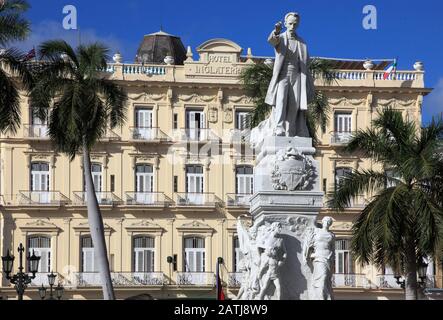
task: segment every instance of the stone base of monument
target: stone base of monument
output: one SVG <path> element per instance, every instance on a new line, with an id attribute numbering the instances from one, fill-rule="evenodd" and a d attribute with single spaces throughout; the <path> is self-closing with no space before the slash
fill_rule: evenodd
<path id="1" fill-rule="evenodd" d="M 308 300 L 310 283 L 312 275 L 311 270 L 303 261 L 303 247 L 306 229 L 310 227 L 315 229 L 315 223 L 318 214 L 323 205 L 323 192 L 320 191 L 319 173 L 319 163 L 312 158 L 316 151 L 312 146 L 312 139 L 296 137 L 266 137 L 260 147 L 254 172 L 254 187 L 255 192 L 251 199 L 250 212 L 253 218 L 253 228 L 260 230 L 260 226 L 269 226 L 276 222 L 281 223 L 281 229 L 277 237 L 282 239 L 285 255 L 280 255 L 281 265 L 277 271 L 280 287 L 280 294 L 276 293 L 275 281 L 269 281 L 266 276 L 261 275 L 259 283 L 261 287 L 268 280 L 269 284 L 264 299 L 298 300 Z M 258 247 L 262 247 L 261 252 L 265 251 L 269 229 L 262 228 L 264 234 L 258 233 L 256 242 Z M 253 299 L 259 299 L 256 294 Z"/>

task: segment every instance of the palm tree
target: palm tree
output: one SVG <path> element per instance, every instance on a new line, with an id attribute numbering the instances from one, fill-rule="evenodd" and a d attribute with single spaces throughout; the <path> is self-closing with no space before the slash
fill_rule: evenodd
<path id="1" fill-rule="evenodd" d="M 104 298 L 108 300 L 115 299 L 111 280 L 104 233 L 103 222 L 95 191 L 91 172 L 90 151 L 97 142 L 104 134 L 109 123 L 112 128 L 121 125 L 125 120 L 126 103 L 127 97 L 126 93 L 114 83 L 102 77 L 99 70 L 105 69 L 108 56 L 108 49 L 101 44 L 97 43 L 87 46 L 79 46 L 75 51 L 67 42 L 60 40 L 44 42 L 39 49 L 42 60 L 41 70 L 37 75 L 36 85 L 31 92 L 31 104 L 41 119 L 46 119 L 49 112 L 49 136 L 60 151 L 69 155 L 71 160 L 81 151 L 83 155 L 84 174 L 89 225 L 102 282 Z"/>
<path id="2" fill-rule="evenodd" d="M 362 194 L 371 195 L 369 202 L 358 217 L 352 229 L 352 250 L 358 261 L 362 264 L 374 263 L 379 268 L 389 265 L 405 276 L 405 299 L 417 299 L 417 270 L 424 257 L 432 257 L 438 262 L 442 252 L 443 220 L 442 194 L 443 190 L 443 160 L 439 154 L 439 142 L 443 134 L 443 124 L 441 120 L 432 122 L 429 126 L 418 130 L 413 122 L 403 120 L 400 112 L 387 109 L 379 113 L 379 117 L 373 121 L 373 128 L 357 132 L 345 150 L 349 152 L 361 152 L 364 157 L 372 158 L 381 170 L 372 169 L 356 171 L 347 175 L 338 185 L 336 190 L 330 194 L 329 206 L 342 211 L 352 199 Z"/>
<path id="3" fill-rule="evenodd" d="M 28 2 L 21 0 L 8 0 L 0 4 L 0 132 L 10 131 L 15 133 L 20 125 L 20 100 L 18 84 L 14 78 L 19 78 L 25 89 L 29 89 L 32 85 L 32 76 L 24 61 L 26 56 L 16 49 L 4 49 L 8 44 L 14 41 L 24 40 L 28 35 L 30 30 L 28 21 L 21 16 L 29 7 Z"/>
<path id="4" fill-rule="evenodd" d="M 263 62 L 258 62 L 244 69 L 240 76 L 241 81 L 245 88 L 254 99 L 255 107 L 249 114 L 247 126 L 251 129 L 255 127 L 267 117 L 271 111 L 272 107 L 266 104 L 265 100 L 268 88 L 273 75 L 273 68 Z M 307 118 L 309 132 L 315 143 L 317 142 L 316 131 L 317 127 L 325 128 L 329 118 L 329 106 L 325 95 L 320 90 L 316 90 L 315 94 L 315 98 L 308 107 Z M 309 67 L 312 74 L 317 77 L 321 77 L 325 82 L 325 84 L 331 84 L 334 80 L 332 72 L 332 65 L 330 61 L 316 58 L 311 60 Z"/>

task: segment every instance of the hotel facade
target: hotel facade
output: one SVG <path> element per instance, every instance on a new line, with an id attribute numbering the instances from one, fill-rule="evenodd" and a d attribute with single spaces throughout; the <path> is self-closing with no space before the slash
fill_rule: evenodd
<path id="1" fill-rule="evenodd" d="M 186 50 L 178 37 L 159 32 L 144 37 L 134 63 L 123 63 L 118 53 L 102 74 L 128 91 L 127 120 L 123 126 L 109 130 L 91 152 L 91 171 L 105 226 L 105 235 L 116 296 L 120 299 L 146 293 L 160 299 L 179 298 L 215 298 L 215 271 L 218 258 L 223 258 L 220 273 L 228 297 L 235 297 L 242 279 L 238 269 L 239 254 L 236 233 L 237 217 L 249 214 L 249 198 L 253 191 L 254 153 L 244 136 L 245 117 L 254 107 L 254 101 L 243 88 L 238 78 L 243 69 L 265 59 L 252 56 L 250 48 L 243 57 L 241 47 L 228 39 L 212 39 L 199 46 L 194 55 L 190 47 Z M 25 299 L 39 299 L 37 287 L 48 284 L 47 274 L 53 270 L 65 288 L 64 299 L 100 299 L 102 295 L 88 226 L 81 154 L 72 161 L 66 155 L 56 152 L 47 134 L 47 123 L 33 115 L 26 93 L 22 92 L 22 125 L 15 135 L 7 133 L 0 136 L 0 247 L 3 255 L 23 244 L 28 252 L 34 252 L 41 257 L 38 274 L 26 291 Z M 325 194 L 333 189 L 341 177 L 351 170 L 374 168 L 376 164 L 355 154 L 346 154 L 343 149 L 354 131 L 370 127 L 379 110 L 390 107 L 400 110 L 405 117 L 420 126 L 423 97 L 431 91 L 425 88 L 423 66 L 417 62 L 412 70 L 400 71 L 384 80 L 383 71 L 388 62 L 352 61 L 331 59 L 334 63 L 334 82 L 328 85 L 320 78 L 315 79 L 317 88 L 326 94 L 331 110 L 326 130 L 319 129 L 316 159 L 320 162 L 320 178 Z M 355 263 L 349 248 L 352 223 L 368 200 L 363 194 L 341 214 L 323 208 L 318 218 L 328 215 L 334 218 L 332 230 L 336 235 L 334 290 L 336 299 L 402 299 L 403 292 L 389 267 L 380 270 L 371 265 L 362 267 Z M 438 263 L 429 263 L 426 286 L 442 287 L 441 269 Z M 4 299 L 16 299 L 15 290 L 3 276 L 0 291 Z"/>

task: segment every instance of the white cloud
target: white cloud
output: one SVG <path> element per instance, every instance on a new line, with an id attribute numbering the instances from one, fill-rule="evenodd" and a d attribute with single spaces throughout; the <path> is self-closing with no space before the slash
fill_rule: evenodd
<path id="1" fill-rule="evenodd" d="M 73 30 L 65 30 L 63 27 L 61 22 L 51 21 L 44 21 L 32 26 L 32 30 L 30 36 L 24 41 L 11 44 L 11 46 L 18 48 L 24 51 L 29 51 L 34 47 L 37 49 L 42 42 L 49 40 L 62 39 L 68 42 L 74 47 L 78 46 L 80 39 L 82 44 L 86 44 L 94 42 L 99 42 L 103 43 L 110 48 L 110 55 L 112 56 L 116 51 L 120 51 L 128 61 L 134 60 L 131 57 L 136 55 L 130 52 L 126 56 L 125 47 L 119 39 L 111 35 L 103 36 L 97 34 L 95 30 L 91 29 Z"/>
<path id="2" fill-rule="evenodd" d="M 443 78 L 440 78 L 437 84 L 431 94 L 425 98 L 424 111 L 425 112 L 430 115 L 437 115 L 443 112 Z"/>

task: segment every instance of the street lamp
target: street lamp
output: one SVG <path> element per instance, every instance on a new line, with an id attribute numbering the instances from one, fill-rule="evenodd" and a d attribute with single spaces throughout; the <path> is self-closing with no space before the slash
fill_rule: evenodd
<path id="1" fill-rule="evenodd" d="M 62 287 L 59 281 L 57 287 L 53 288 L 54 286 L 57 275 L 52 272 L 48 275 L 48 283 L 50 287 L 50 292 L 48 300 L 55 300 L 54 295 L 54 291 L 57 298 L 59 300 L 61 299 L 64 291 L 63 285 Z M 47 290 L 43 285 L 38 289 L 40 297 L 43 301 L 45 299 Z"/>
<path id="2" fill-rule="evenodd" d="M 3 271 L 6 275 L 6 279 L 15 285 L 19 300 L 23 300 L 23 296 L 27 285 L 31 283 L 33 279 L 35 279 L 38 268 L 40 257 L 36 256 L 33 250 L 32 256 L 28 253 L 26 257 L 28 264 L 28 271 L 33 275 L 29 275 L 29 274 L 22 271 L 24 270 L 23 263 L 23 253 L 25 249 L 21 242 L 18 248 L 19 256 L 19 272 L 16 274 L 11 276 L 14 261 L 15 257 L 10 254 L 9 250 L 7 251 L 7 255 L 2 257 L 2 261 Z"/>

